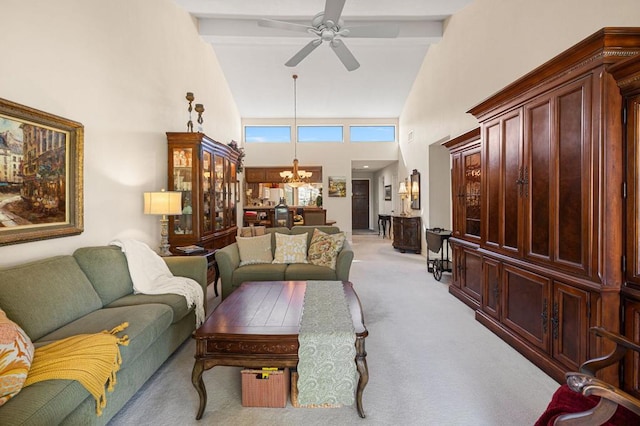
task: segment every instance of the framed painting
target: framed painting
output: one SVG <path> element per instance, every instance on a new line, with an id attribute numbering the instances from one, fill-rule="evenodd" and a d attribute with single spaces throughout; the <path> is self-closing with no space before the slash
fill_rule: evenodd
<path id="1" fill-rule="evenodd" d="M 0 246 L 80 234 L 83 230 L 83 124 L 28 107 L 0 98 Z"/>
<path id="2" fill-rule="evenodd" d="M 392 186 L 390 185 L 386 185 L 384 188 L 384 200 L 388 201 L 392 200 Z"/>
<path id="3" fill-rule="evenodd" d="M 341 177 L 331 176 L 328 178 L 329 188 L 328 193 L 329 197 L 346 197 L 346 177 Z"/>

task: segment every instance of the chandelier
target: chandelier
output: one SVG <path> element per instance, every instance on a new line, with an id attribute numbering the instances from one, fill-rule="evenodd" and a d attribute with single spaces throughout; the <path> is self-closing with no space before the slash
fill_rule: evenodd
<path id="1" fill-rule="evenodd" d="M 293 167 L 292 171 L 288 170 L 285 170 L 279 173 L 283 179 L 283 183 L 287 184 L 295 188 L 310 184 L 308 179 L 312 176 L 312 172 L 308 172 L 303 170 L 298 170 L 297 147 L 297 81 L 298 75 L 294 74 L 292 76 L 294 84 L 294 125 L 293 129 L 294 135 L 294 154 Z"/>

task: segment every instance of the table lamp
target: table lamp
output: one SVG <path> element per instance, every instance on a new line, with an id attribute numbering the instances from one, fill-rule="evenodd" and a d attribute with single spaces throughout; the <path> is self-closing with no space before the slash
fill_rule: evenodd
<path id="1" fill-rule="evenodd" d="M 402 216 L 407 216 L 408 214 L 406 210 L 406 201 L 410 196 L 408 183 L 406 180 L 400 182 L 399 187 L 398 193 L 400 196 L 401 201 L 402 205 Z"/>
<path id="2" fill-rule="evenodd" d="M 161 222 L 161 243 L 159 247 L 159 252 L 160 256 L 171 256 L 172 254 L 169 250 L 170 246 L 168 239 L 168 220 L 167 215 L 178 215 L 182 214 L 182 196 L 181 192 L 170 191 L 168 192 L 163 189 L 159 192 L 144 192 L 144 214 L 161 215 L 160 224 Z"/>

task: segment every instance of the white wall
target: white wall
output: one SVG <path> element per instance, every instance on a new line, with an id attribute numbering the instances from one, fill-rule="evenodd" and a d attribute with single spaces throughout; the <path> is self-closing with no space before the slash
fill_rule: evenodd
<path id="1" fill-rule="evenodd" d="M 0 266 L 58 254 L 67 254 L 82 246 L 108 244 L 113 238 L 134 237 L 155 246 L 160 242 L 158 217 L 143 215 L 142 192 L 167 187 L 167 156 L 166 131 L 186 131 L 187 112 L 186 91 L 194 92 L 198 103 L 204 103 L 204 132 L 216 140 L 226 143 L 233 139 L 240 141 L 240 117 L 216 58 L 210 46 L 201 40 L 191 17 L 169 0 L 59 0 L 53 1 L 3 0 L 1 5 L 3 63 L 0 69 L 0 97 L 83 123 L 85 129 L 84 152 L 84 232 L 78 236 L 0 247 Z"/>
<path id="2" fill-rule="evenodd" d="M 446 21 L 444 35 L 441 41 L 430 48 L 400 117 L 400 155 L 399 176 L 407 175 L 414 168 L 433 179 L 429 172 L 429 151 L 425 146 L 457 136 L 478 126 L 476 119 L 466 111 L 513 81 L 605 26 L 640 26 L 640 3 L 636 0 L 475 0 Z M 449 174 L 442 174 L 439 180 L 426 182 L 427 188 L 442 188 L 450 185 Z M 430 222 L 429 206 L 422 205 L 423 226 L 441 226 L 447 224 Z M 414 143 L 407 142 L 409 130 L 414 132 Z"/>

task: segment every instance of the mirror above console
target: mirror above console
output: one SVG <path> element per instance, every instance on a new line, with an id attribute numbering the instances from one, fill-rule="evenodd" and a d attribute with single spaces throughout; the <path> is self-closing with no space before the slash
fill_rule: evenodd
<path id="1" fill-rule="evenodd" d="M 410 202 L 412 210 L 420 210 L 420 190 L 421 192 L 420 185 L 420 174 L 417 169 L 413 169 L 413 171 L 410 177 L 411 186 L 410 187 Z"/>

